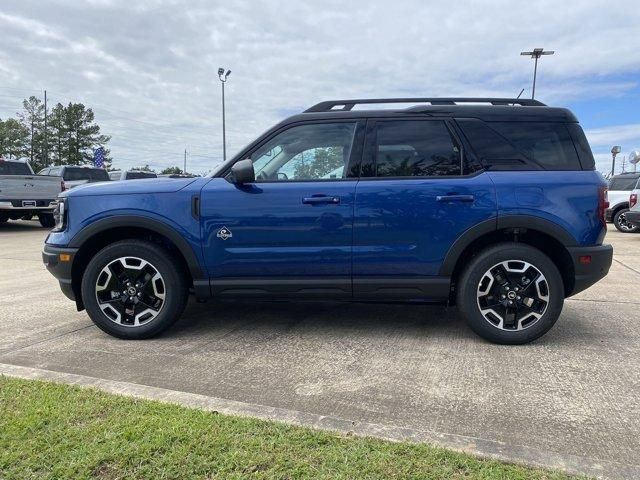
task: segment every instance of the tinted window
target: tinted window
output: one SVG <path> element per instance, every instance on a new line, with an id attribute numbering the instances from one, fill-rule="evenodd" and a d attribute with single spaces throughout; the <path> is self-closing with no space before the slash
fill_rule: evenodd
<path id="1" fill-rule="evenodd" d="M 18 162 L 10 162 L 0 161 L 0 175 L 33 175 L 29 167 L 26 163 Z"/>
<path id="2" fill-rule="evenodd" d="M 536 122 L 491 122 L 489 126 L 509 141 L 530 160 L 548 170 L 580 170 L 581 166 L 569 132 L 565 124 Z"/>
<path id="3" fill-rule="evenodd" d="M 454 142 L 448 129 L 443 121 L 390 121 L 377 123 L 375 158 L 376 169 L 375 176 L 382 177 L 442 176 L 447 175 L 462 175 L 460 150 Z"/>
<path id="4" fill-rule="evenodd" d="M 292 127 L 277 135 L 251 155 L 257 180 L 282 181 L 311 180 L 327 180 L 346 177 L 347 165 L 349 161 L 356 127 L 356 123 L 321 123 Z"/>
<path id="5" fill-rule="evenodd" d="M 153 178 L 157 178 L 157 176 L 155 173 L 147 172 L 127 172 L 126 177 L 128 180 L 135 179 Z"/>
<path id="6" fill-rule="evenodd" d="M 64 180 L 69 181 L 85 180 L 98 181 L 109 180 L 108 174 L 106 170 L 100 169 L 84 168 L 81 167 L 77 168 L 66 168 L 64 172 Z"/>
<path id="7" fill-rule="evenodd" d="M 637 176 L 628 175 L 630 176 L 622 176 L 614 177 L 610 180 L 609 185 L 609 190 L 616 191 L 629 191 L 634 189 L 638 180 Z"/>
<path id="8" fill-rule="evenodd" d="M 573 123 L 567 125 L 570 132 L 583 169 L 588 170 L 595 170 L 595 161 L 590 147 L 582 128 L 577 124 Z"/>
<path id="9" fill-rule="evenodd" d="M 468 140 L 482 165 L 493 170 L 522 170 L 541 169 L 536 165 L 527 165 L 527 158 L 503 137 L 489 127 L 485 122 L 478 120 L 463 120 L 458 122 Z"/>

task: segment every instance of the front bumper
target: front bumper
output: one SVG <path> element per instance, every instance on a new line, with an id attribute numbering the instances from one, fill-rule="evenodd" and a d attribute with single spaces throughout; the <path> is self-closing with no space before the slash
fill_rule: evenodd
<path id="1" fill-rule="evenodd" d="M 606 276 L 612 263 L 613 257 L 613 247 L 610 245 L 599 245 L 601 246 L 581 247 L 567 247 L 571 256 L 575 272 L 573 289 L 567 293 L 567 297 L 574 295 L 588 288 Z"/>
<path id="2" fill-rule="evenodd" d="M 640 226 L 640 210 L 631 210 L 627 212 L 626 211 L 625 217 L 626 221 L 634 225 L 635 226 Z"/>
<path id="3" fill-rule="evenodd" d="M 70 299 L 76 301 L 76 297 L 72 283 L 72 267 L 73 261 L 78 250 L 77 248 L 67 248 L 57 247 L 45 244 L 42 254 L 43 262 L 48 270 L 59 282 L 62 292 Z"/>

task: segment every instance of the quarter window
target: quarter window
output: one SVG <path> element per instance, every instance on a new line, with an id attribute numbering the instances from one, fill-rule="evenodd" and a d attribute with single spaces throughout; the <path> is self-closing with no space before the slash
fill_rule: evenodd
<path id="1" fill-rule="evenodd" d="M 289 181 L 312 180 L 327 180 L 345 178 L 347 174 L 347 167 L 350 157 L 357 123 L 323 123 L 295 126 L 277 135 L 251 155 L 253 163 L 257 181 Z"/>
<path id="2" fill-rule="evenodd" d="M 413 177 L 462 175 L 461 153 L 460 149 L 443 121 L 384 121 L 377 124 L 375 155 L 375 177 Z"/>

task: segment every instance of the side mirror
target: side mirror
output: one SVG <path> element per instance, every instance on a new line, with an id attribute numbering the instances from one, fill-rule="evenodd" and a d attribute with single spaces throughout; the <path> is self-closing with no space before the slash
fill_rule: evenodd
<path id="1" fill-rule="evenodd" d="M 233 183 L 238 184 L 252 183 L 255 182 L 255 174 L 252 160 L 248 159 L 237 161 L 231 168 L 232 179 Z"/>

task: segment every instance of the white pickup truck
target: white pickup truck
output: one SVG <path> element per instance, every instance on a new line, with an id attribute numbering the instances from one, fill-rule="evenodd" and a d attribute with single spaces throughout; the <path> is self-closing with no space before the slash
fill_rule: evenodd
<path id="1" fill-rule="evenodd" d="M 0 224 L 7 222 L 9 220 L 30 219 L 36 214 L 42 226 L 46 228 L 53 228 L 55 224 L 53 214 L 56 204 L 58 194 L 63 190 L 63 185 L 59 177 L 35 175 L 29 164 L 21 161 L 0 159 Z"/>

